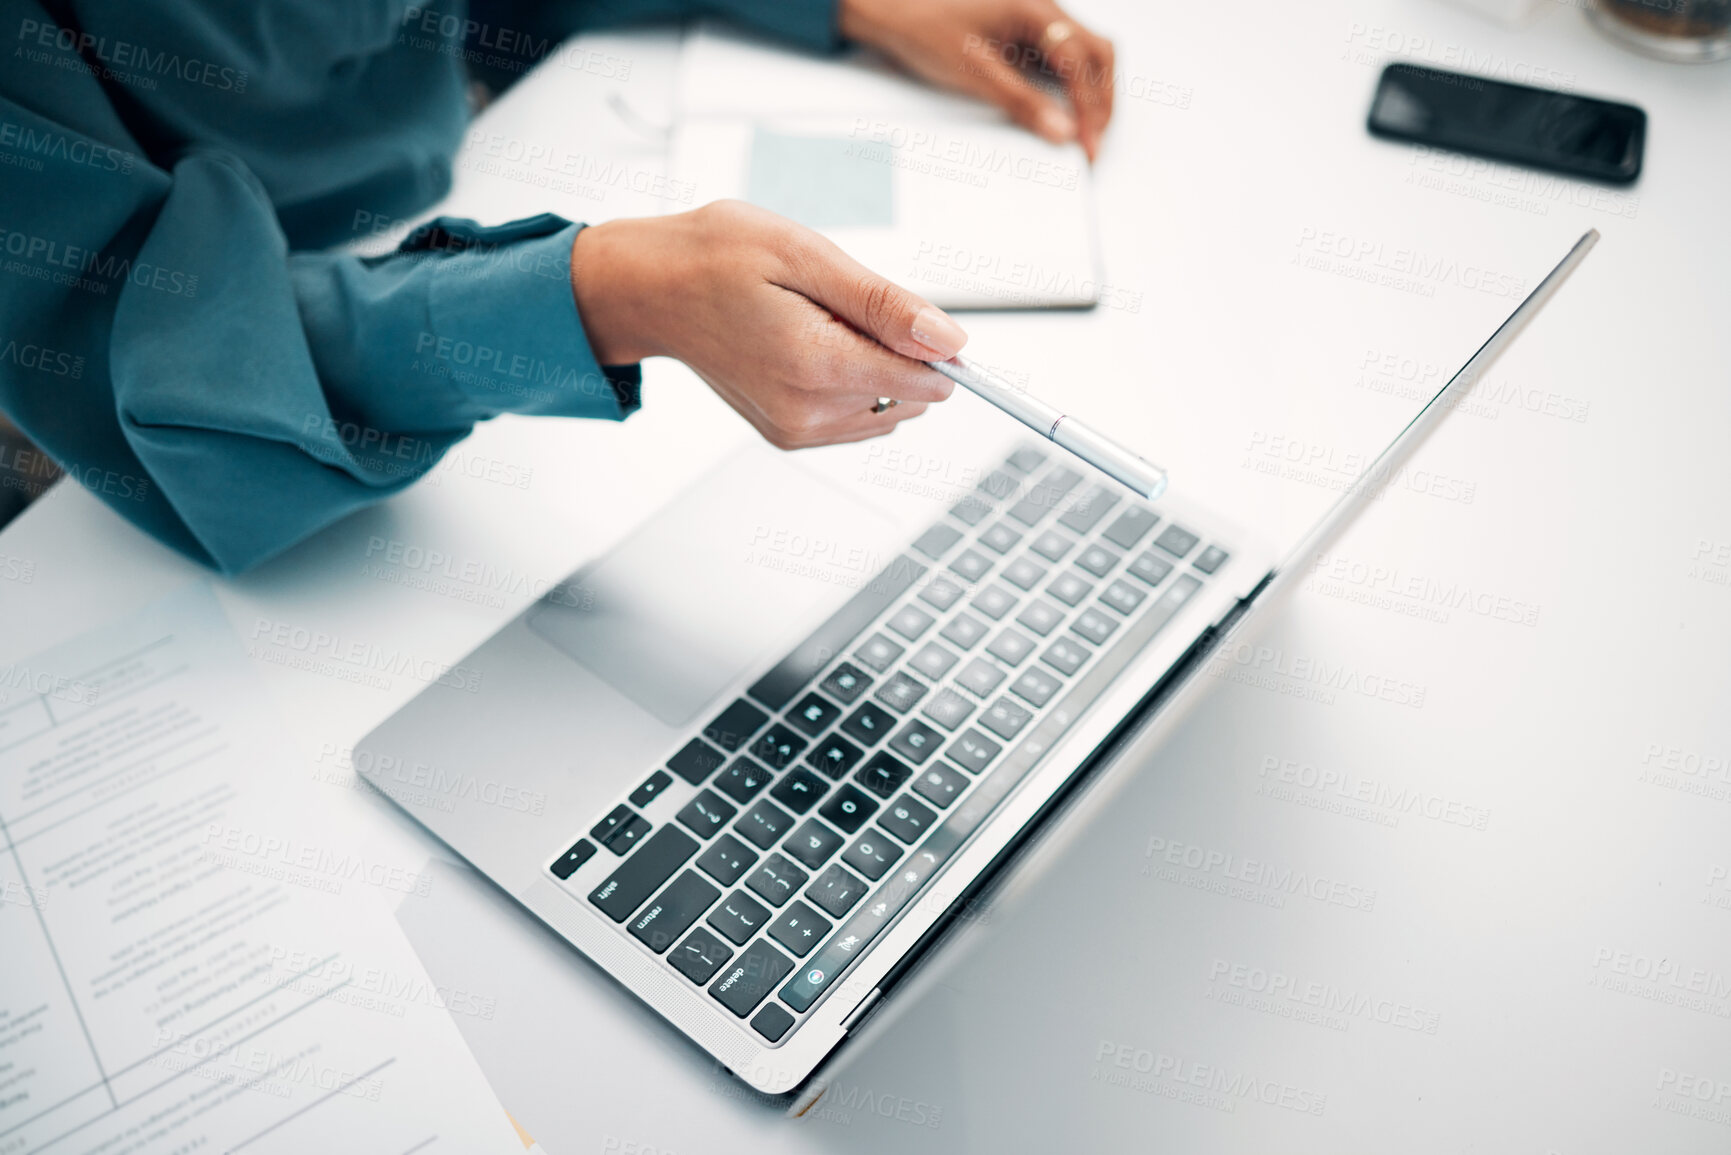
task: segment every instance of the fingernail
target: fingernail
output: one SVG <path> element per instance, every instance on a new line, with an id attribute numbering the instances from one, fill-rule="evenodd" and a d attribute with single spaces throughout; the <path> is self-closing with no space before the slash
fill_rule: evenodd
<path id="1" fill-rule="evenodd" d="M 1041 135 L 1052 141 L 1067 142 L 1075 137 L 1077 126 L 1073 117 L 1057 107 L 1049 105 L 1042 109 L 1038 117 L 1038 129 Z"/>
<path id="2" fill-rule="evenodd" d="M 952 318 L 934 306 L 926 305 L 915 316 L 911 329 L 911 337 L 935 354 L 934 360 L 946 360 L 956 355 L 967 341 L 967 334 Z"/>

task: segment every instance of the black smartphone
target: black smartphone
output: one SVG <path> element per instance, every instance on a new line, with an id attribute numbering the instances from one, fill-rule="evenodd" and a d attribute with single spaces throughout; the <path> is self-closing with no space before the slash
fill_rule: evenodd
<path id="1" fill-rule="evenodd" d="M 1635 182 L 1641 170 L 1647 119 L 1643 109 L 1626 104 L 1396 62 L 1384 69 L 1370 110 L 1369 131 L 1378 137 L 1413 142 L 1611 184 Z"/>

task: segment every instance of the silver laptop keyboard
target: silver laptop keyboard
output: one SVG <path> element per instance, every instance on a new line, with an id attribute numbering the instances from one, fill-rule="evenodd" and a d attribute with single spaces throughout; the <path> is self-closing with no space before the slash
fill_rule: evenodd
<path id="1" fill-rule="evenodd" d="M 602 849 L 623 859 L 587 899 L 650 951 L 773 1044 L 780 1042 L 862 950 L 894 919 L 1115 676 L 1226 561 L 1228 553 L 1109 485 L 1083 486 L 1083 474 L 1031 447 L 1019 449 L 830 618 L 548 867 L 562 882 Z M 675 775 L 697 789 L 681 808 L 661 797 L 676 790 Z"/>

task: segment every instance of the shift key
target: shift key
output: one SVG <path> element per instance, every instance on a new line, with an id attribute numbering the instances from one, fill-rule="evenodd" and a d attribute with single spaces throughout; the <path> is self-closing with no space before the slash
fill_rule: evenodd
<path id="1" fill-rule="evenodd" d="M 675 825 L 664 826 L 643 844 L 599 887 L 589 896 L 589 900 L 617 923 L 622 923 L 655 891 L 665 883 L 698 849 L 699 843 Z"/>

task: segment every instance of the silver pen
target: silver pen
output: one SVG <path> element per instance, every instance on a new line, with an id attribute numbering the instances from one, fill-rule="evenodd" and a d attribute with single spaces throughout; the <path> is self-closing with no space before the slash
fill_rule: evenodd
<path id="1" fill-rule="evenodd" d="M 1156 499 L 1164 492 L 1168 481 L 1165 471 L 1084 424 L 1023 392 L 995 374 L 959 356 L 943 362 L 928 362 L 931 367 L 1145 498 Z"/>

